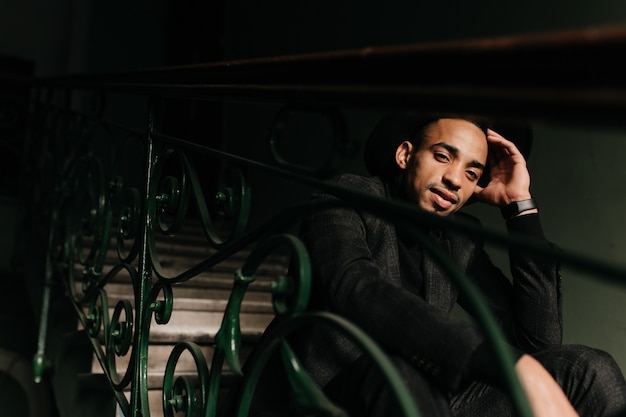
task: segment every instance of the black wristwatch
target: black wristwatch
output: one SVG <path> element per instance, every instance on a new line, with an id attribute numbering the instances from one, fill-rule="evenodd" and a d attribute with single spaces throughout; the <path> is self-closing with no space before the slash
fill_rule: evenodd
<path id="1" fill-rule="evenodd" d="M 501 208 L 502 217 L 507 220 L 520 214 L 526 211 L 531 210 L 537 208 L 536 202 L 532 198 L 530 199 L 512 202 L 504 207 Z"/>

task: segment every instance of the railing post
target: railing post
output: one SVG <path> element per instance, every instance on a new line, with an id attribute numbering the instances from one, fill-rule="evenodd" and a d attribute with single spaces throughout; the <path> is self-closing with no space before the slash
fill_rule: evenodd
<path id="1" fill-rule="evenodd" d="M 57 206 L 58 201 L 48 202 L 52 210 L 47 217 L 48 225 L 48 233 L 46 247 L 44 253 L 43 277 L 39 326 L 37 345 L 37 349 L 33 358 L 33 378 L 36 383 L 41 383 L 45 372 L 52 366 L 50 360 L 46 355 L 48 331 L 48 320 L 50 313 L 52 290 L 54 283 L 53 271 L 55 270 L 52 260 L 56 240 L 60 236 L 56 235 L 59 222 Z M 37 108 L 41 106 L 40 101 L 46 101 L 46 105 L 50 106 L 54 101 L 54 93 L 52 89 L 43 89 L 38 85 L 33 91 L 28 132 L 26 144 L 32 148 L 36 146 L 45 151 L 40 153 L 40 159 L 36 167 L 43 178 L 48 178 L 48 182 L 42 186 L 49 186 L 58 190 L 62 180 L 58 172 L 58 168 L 46 160 L 47 151 L 55 149 L 48 144 L 54 141 L 53 132 L 46 132 L 45 120 L 41 122 L 43 127 L 40 138 L 33 138 L 34 123 L 39 123 Z M 71 98 L 70 89 L 67 89 L 63 97 L 65 107 L 68 114 L 71 108 Z M 25 148 L 23 152 L 27 155 L 32 149 Z M 51 193 L 53 200 L 57 193 Z M 36 139 L 43 142 L 36 144 Z M 25 155 L 23 163 L 27 162 Z M 64 127 L 67 128 L 67 119 L 66 123 Z"/>
<path id="2" fill-rule="evenodd" d="M 145 167 L 143 203 L 140 255 L 138 259 L 138 292 L 136 296 L 136 318 L 135 341 L 134 345 L 138 352 L 135 356 L 134 371 L 134 377 L 131 387 L 131 401 L 132 417 L 147 417 L 142 413 L 145 409 L 149 414 L 148 393 L 147 387 L 148 381 L 148 364 L 149 330 L 149 321 L 151 317 L 151 311 L 147 303 L 152 286 L 152 266 L 150 261 L 148 237 L 149 229 L 153 227 L 151 204 L 157 204 L 151 193 L 152 172 L 155 160 L 155 147 L 152 133 L 159 120 L 159 100 L 151 97 L 148 101 L 148 117 L 147 121 Z"/>

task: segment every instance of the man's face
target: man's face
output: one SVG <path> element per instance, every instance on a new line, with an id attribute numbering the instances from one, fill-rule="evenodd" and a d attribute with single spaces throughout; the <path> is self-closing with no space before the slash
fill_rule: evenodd
<path id="1" fill-rule="evenodd" d="M 405 193 L 411 201 L 415 201 L 423 210 L 446 216 L 460 209 L 474 193 L 479 179 L 486 164 L 488 149 L 486 137 L 483 131 L 473 123 L 461 119 L 445 118 L 438 120 L 427 128 L 424 139 L 417 150 L 410 142 L 405 142 L 399 146 L 396 155 L 396 161 L 403 171 L 402 178 Z"/>

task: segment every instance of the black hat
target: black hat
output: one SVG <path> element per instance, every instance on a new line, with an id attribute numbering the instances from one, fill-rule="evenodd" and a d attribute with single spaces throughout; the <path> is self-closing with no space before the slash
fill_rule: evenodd
<path id="1" fill-rule="evenodd" d="M 398 146 L 405 140 L 409 140 L 416 132 L 427 124 L 443 117 L 462 117 L 464 116 L 441 115 L 428 115 L 413 111 L 399 111 L 386 114 L 382 117 L 372 130 L 370 134 L 364 149 L 364 161 L 367 171 L 372 175 L 387 178 L 395 172 L 395 152 Z M 504 137 L 514 142 L 526 159 L 529 157 L 533 139 L 532 127 L 527 123 L 507 121 L 481 121 L 479 123 L 499 133 Z M 489 170 L 487 166 L 478 184 L 483 187 L 490 181 Z"/>

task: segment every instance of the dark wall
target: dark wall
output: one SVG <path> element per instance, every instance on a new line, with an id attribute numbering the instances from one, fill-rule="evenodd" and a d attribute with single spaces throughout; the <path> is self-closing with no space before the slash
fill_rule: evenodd
<path id="1" fill-rule="evenodd" d="M 33 61 L 40 76 L 72 72 L 114 70 L 175 63 L 187 63 L 224 58 L 231 59 L 391 44 L 498 35 L 619 23 L 626 22 L 626 4 L 619 0 L 601 0 L 593 2 L 578 0 L 507 2 L 488 0 L 435 2 L 419 0 L 392 0 L 384 2 L 369 0 L 263 1 L 253 0 L 180 1 L 166 0 L 128 2 L 117 0 L 102 2 L 91 0 L 4 0 L 0 6 L 0 53 Z"/>
<path id="2" fill-rule="evenodd" d="M 397 44 L 500 35 L 580 27 L 624 22 L 626 18 L 626 4 L 618 0 L 603 0 L 592 2 L 582 0 L 568 1 L 552 1 L 532 0 L 521 2 L 507 2 L 491 0 L 455 0 L 438 2 L 419 0 L 391 0 L 383 2 L 370 0 L 327 0 L 294 2 L 286 0 L 277 0 L 270 3 L 253 0 L 230 0 L 227 4 L 225 35 L 228 58 L 238 58 L 287 54 L 390 44 Z"/>

